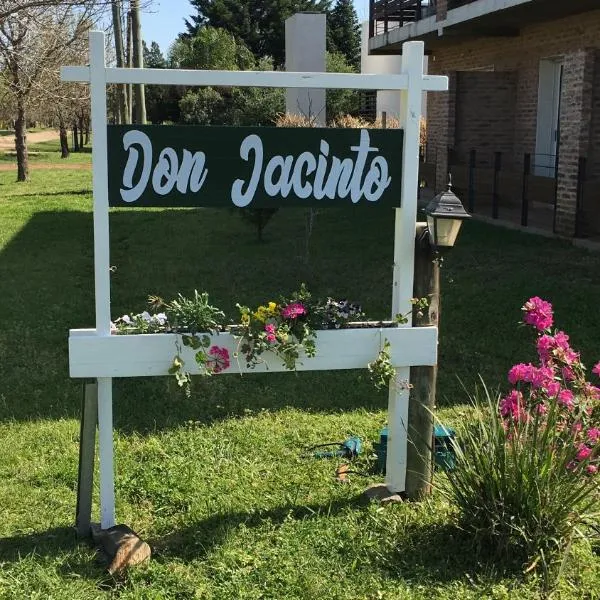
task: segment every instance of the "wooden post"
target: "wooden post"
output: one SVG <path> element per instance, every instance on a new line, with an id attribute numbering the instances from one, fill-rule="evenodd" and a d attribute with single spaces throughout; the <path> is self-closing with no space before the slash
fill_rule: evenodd
<path id="1" fill-rule="evenodd" d="M 403 48 L 401 73 L 409 77 L 409 88 L 401 92 L 400 126 L 404 129 L 402 165 L 402 207 L 395 209 L 394 252 L 392 307 L 392 318 L 399 314 L 406 314 L 412 306 L 410 301 L 414 294 L 413 277 L 415 228 L 417 220 L 417 201 L 419 154 L 419 136 L 422 96 L 424 49 L 424 43 L 420 41 L 404 43 Z M 401 383 L 410 380 L 410 367 L 397 367 L 395 381 L 391 383 L 388 398 L 388 444 L 386 466 L 386 486 L 392 493 L 405 491 L 406 477 L 406 447 L 407 443 L 409 391 Z"/>
<path id="2" fill-rule="evenodd" d="M 80 430 L 78 480 L 76 514 L 76 525 L 77 534 L 81 537 L 86 537 L 90 535 L 91 527 L 91 520 L 94 466 L 97 419 L 98 395 L 97 382 L 84 384 Z"/>
<path id="3" fill-rule="evenodd" d="M 430 494 L 433 474 L 433 443 L 434 421 L 433 412 L 435 407 L 437 372 L 437 366 L 420 366 L 411 368 L 411 382 L 413 386 L 410 395 L 408 421 L 407 470 L 406 479 L 406 496 L 412 500 L 420 500 Z M 439 264 L 435 257 L 430 244 L 425 223 L 418 223 L 415 246 L 414 298 L 428 297 L 429 307 L 422 311 L 422 316 L 414 315 L 413 320 L 413 327 L 438 326 L 440 309 L 440 287 Z"/>

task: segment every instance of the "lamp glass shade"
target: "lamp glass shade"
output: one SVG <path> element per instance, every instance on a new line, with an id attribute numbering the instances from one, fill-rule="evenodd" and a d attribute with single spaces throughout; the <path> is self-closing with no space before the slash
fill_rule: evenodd
<path id="1" fill-rule="evenodd" d="M 433 198 L 427 206 L 425 210 L 431 243 L 437 248 L 448 248 L 454 246 L 463 220 L 470 218 L 459 199 L 451 190 L 450 184 L 447 190 L 439 194 Z"/>
<path id="2" fill-rule="evenodd" d="M 436 247 L 454 247 L 459 232 L 462 225 L 462 219 L 434 217 L 432 217 L 431 220 L 435 221 L 433 237 Z M 428 218 L 428 224 L 430 219 Z"/>

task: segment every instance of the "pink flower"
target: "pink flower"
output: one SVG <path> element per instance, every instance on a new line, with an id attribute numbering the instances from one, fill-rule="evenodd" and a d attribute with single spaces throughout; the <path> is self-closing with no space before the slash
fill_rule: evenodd
<path id="1" fill-rule="evenodd" d="M 572 391 L 567 389 L 562 389 L 558 395 L 558 399 L 559 403 L 568 408 L 569 410 L 573 408 L 574 404 L 574 396 Z"/>
<path id="2" fill-rule="evenodd" d="M 592 373 L 600 377 L 600 362 L 598 362 L 592 369 Z"/>
<path id="3" fill-rule="evenodd" d="M 227 348 L 214 345 L 209 349 L 208 354 L 209 358 L 207 363 L 214 373 L 219 373 L 230 367 L 230 361 L 229 352 Z"/>
<path id="4" fill-rule="evenodd" d="M 545 388 L 547 393 L 550 397 L 554 397 L 557 396 L 560 391 L 561 387 L 560 383 L 556 381 L 548 381 L 550 382 L 546 382 Z"/>
<path id="5" fill-rule="evenodd" d="M 531 325 L 540 331 L 543 331 L 550 328 L 553 323 L 553 316 L 552 305 L 548 302 L 536 296 L 529 299 L 521 309 L 526 312 L 523 318 L 524 323 Z"/>
<path id="6" fill-rule="evenodd" d="M 281 314 L 283 318 L 288 319 L 294 319 L 302 315 L 306 314 L 306 310 L 303 304 L 295 302 L 288 305 L 281 310 Z"/>
<path id="7" fill-rule="evenodd" d="M 589 441 L 594 444 L 598 443 L 600 440 L 600 428 L 592 428 L 587 431 L 587 436 Z"/>
<path id="8" fill-rule="evenodd" d="M 541 361 L 545 363 L 552 359 L 552 352 L 556 346 L 555 338 L 546 334 L 539 337 L 537 341 L 537 350 Z"/>
<path id="9" fill-rule="evenodd" d="M 563 367 L 561 371 L 562 373 L 563 378 L 567 381 L 574 381 L 576 377 L 574 372 L 571 367 L 566 366 L 568 367 Z"/>
<path id="10" fill-rule="evenodd" d="M 592 474 L 596 474 L 598 470 L 597 466 L 592 464 L 588 465 L 587 465 L 586 469 L 587 473 Z"/>
<path id="11" fill-rule="evenodd" d="M 583 461 L 587 459 L 591 456 L 592 452 L 592 450 L 584 444 L 581 444 L 578 448 L 578 453 L 577 451 L 576 459 L 579 461 Z"/>
<path id="12" fill-rule="evenodd" d="M 538 404 L 536 408 L 538 414 L 541 415 L 545 415 L 548 411 L 548 409 L 546 405 L 542 402 Z"/>
<path id="13" fill-rule="evenodd" d="M 515 365 L 509 370 L 508 377 L 509 382 L 514 385 L 520 381 L 524 381 L 527 374 L 532 365 L 530 364 L 519 363 Z"/>
<path id="14" fill-rule="evenodd" d="M 586 396 L 594 400 L 600 400 L 600 388 L 591 384 L 586 382 L 583 387 L 583 391 Z"/>
<path id="15" fill-rule="evenodd" d="M 276 332 L 276 328 L 274 324 L 266 324 L 264 328 L 267 334 L 266 336 L 266 340 L 270 343 L 274 343 L 276 341 L 276 337 L 275 332 Z"/>
<path id="16" fill-rule="evenodd" d="M 517 421 L 521 420 L 524 416 L 523 407 L 523 397 L 522 393 L 516 390 L 512 390 L 507 396 L 500 401 L 499 407 L 502 418 L 511 418 Z"/>

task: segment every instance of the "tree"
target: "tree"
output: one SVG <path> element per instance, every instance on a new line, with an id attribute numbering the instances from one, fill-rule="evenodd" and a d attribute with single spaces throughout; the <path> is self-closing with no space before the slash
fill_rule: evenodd
<path id="1" fill-rule="evenodd" d="M 156 124 L 160 124 L 168 121 L 173 122 L 177 122 L 180 117 L 179 103 L 183 95 L 183 88 L 179 86 L 150 85 L 146 87 L 145 92 L 147 116 L 149 122 Z M 152 41 L 149 48 L 144 41 L 143 45 L 144 61 L 145 68 L 166 68 L 169 66 L 157 43 Z"/>
<path id="2" fill-rule="evenodd" d="M 56 101 L 55 95 L 58 68 L 69 56 L 69 51 L 77 42 L 83 39 L 93 22 L 97 7 L 91 0 L 89 4 L 81 3 L 77 11 L 68 5 L 64 6 L 59 5 L 46 7 L 23 8 L 13 12 L 6 18 L 0 22 L 0 76 L 5 80 L 15 108 L 15 145 L 17 153 L 17 181 L 25 181 L 28 177 L 28 156 L 26 136 L 27 120 L 27 111 L 34 98 L 49 95 L 47 101 Z"/>
<path id="3" fill-rule="evenodd" d="M 326 99 L 327 121 L 330 122 L 339 117 L 345 115 L 357 115 L 360 105 L 360 98 L 357 90 L 345 89 L 328 89 L 326 93 Z M 343 73 L 351 73 L 356 71 L 347 61 L 343 54 L 335 52 L 327 52 L 326 59 L 326 67 L 328 72 Z"/>
<path id="4" fill-rule="evenodd" d="M 116 61 L 117 67 L 121 68 L 125 66 L 125 54 L 123 41 L 122 24 L 122 8 L 120 0 L 112 0 L 112 11 L 113 33 L 115 44 Z M 117 84 L 116 88 L 117 94 L 117 123 L 129 123 L 129 100 L 125 84 Z"/>
<path id="5" fill-rule="evenodd" d="M 209 26 L 224 29 L 234 35 L 237 40 L 242 41 L 256 58 L 268 56 L 272 57 L 275 65 L 279 67 L 283 65 L 285 60 L 285 20 L 297 12 L 308 11 L 317 11 L 328 12 L 332 0 L 247 0 L 243 2 L 236 0 L 189 0 L 198 13 L 190 17 L 190 21 L 186 21 L 189 36 L 194 36 L 202 27 Z"/>
<path id="6" fill-rule="evenodd" d="M 180 101 L 181 119 L 185 123 L 222 125 L 271 125 L 276 117 L 284 108 L 284 91 L 278 88 L 214 88 L 207 87 L 190 89 Z M 245 44 L 223 29 L 204 26 L 193 37 L 177 40 L 171 51 L 170 58 L 173 66 L 191 69 L 256 70 L 273 70 L 272 60 L 268 58 L 256 60 Z"/>
<path id="7" fill-rule="evenodd" d="M 361 38 L 357 14 L 353 4 L 352 0 L 336 0 L 336 4 L 328 15 L 329 39 L 331 46 L 330 51 L 335 51 L 343 54 L 347 61 L 356 71 L 360 70 Z"/>
<path id="8" fill-rule="evenodd" d="M 132 31 L 133 59 L 133 68 L 143 68 L 143 54 L 141 29 L 140 6 L 139 0 L 130 0 L 131 25 Z M 135 122 L 138 124 L 146 124 L 146 119 L 145 89 L 144 84 L 134 84 L 134 90 Z"/>

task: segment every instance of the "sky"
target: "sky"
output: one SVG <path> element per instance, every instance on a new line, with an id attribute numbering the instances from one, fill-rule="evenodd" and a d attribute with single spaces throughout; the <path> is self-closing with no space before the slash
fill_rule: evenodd
<path id="1" fill-rule="evenodd" d="M 142 15 L 142 23 L 143 37 L 146 42 L 156 41 L 159 45 L 165 55 L 170 45 L 176 38 L 179 33 L 185 30 L 185 20 L 193 13 L 189 0 L 154 0 L 152 7 L 144 11 Z M 368 0 L 353 0 L 360 22 L 367 20 L 368 6 Z"/>

